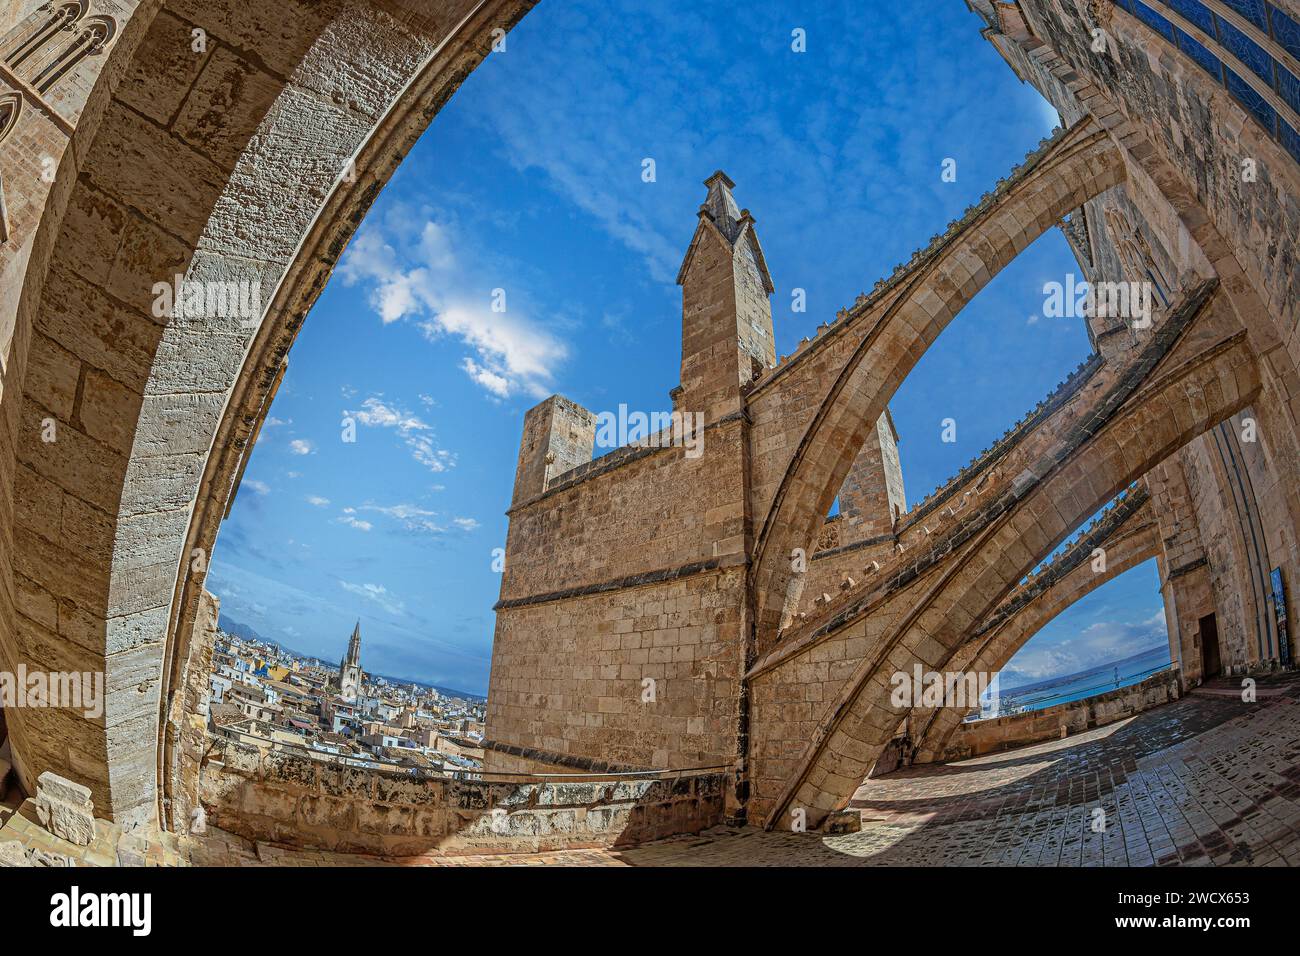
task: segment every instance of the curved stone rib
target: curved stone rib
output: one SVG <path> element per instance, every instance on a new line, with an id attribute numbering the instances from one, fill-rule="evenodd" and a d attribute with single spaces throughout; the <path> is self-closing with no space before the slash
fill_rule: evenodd
<path id="1" fill-rule="evenodd" d="M 1157 555 L 1160 543 L 1156 523 L 1148 505 L 1144 502 L 1116 523 L 1112 522 L 1081 539 L 1079 560 L 1053 566 L 1052 580 L 1043 587 L 1030 587 L 1012 596 L 1025 598 L 1012 610 L 1006 601 L 1001 608 L 1012 612 L 1004 616 L 996 612 L 974 636 L 955 653 L 948 667 L 949 671 L 993 673 L 1001 670 L 1029 640 L 1058 615 L 1087 595 L 1135 567 Z M 914 763 L 940 759 L 952 734 L 965 718 L 966 708 L 936 708 L 924 717 L 923 726 L 914 735 Z M 1107 554 L 1106 571 L 1094 572 L 1088 560 L 1092 547 L 1105 547 Z"/>
<path id="2" fill-rule="evenodd" d="M 776 368 L 764 370 L 764 377 L 755 381 L 753 387 L 757 389 L 764 386 L 777 369 L 782 369 L 800 359 L 823 343 L 827 335 L 841 331 L 846 324 L 860 318 L 884 301 L 910 279 L 913 270 L 941 251 L 956 234 L 970 225 L 982 214 L 992 207 L 1033 171 L 1072 130 L 1057 126 L 1048 137 L 1042 139 L 1008 175 L 997 182 L 993 190 L 984 193 L 979 201 L 969 206 L 958 219 L 950 222 L 944 232 L 932 236 L 925 247 L 915 250 L 907 262 L 897 264 L 889 276 L 878 280 L 871 292 L 860 294 L 850 309 L 839 309 L 833 322 L 820 324 L 815 335 L 802 340 L 795 351 L 779 358 Z"/>
<path id="3" fill-rule="evenodd" d="M 777 630 L 790 602 L 793 574 L 785 557 L 792 548 L 808 547 L 871 424 L 875 422 L 889 397 L 950 319 L 998 271 L 1041 232 L 1082 201 L 1122 181 L 1124 170 L 1109 138 L 1089 121 L 1082 121 L 1054 144 L 1026 176 L 942 242 L 936 252 L 907 275 L 902 290 L 880 315 L 868 307 L 840 326 L 862 335 L 840 366 L 830 369 L 836 377 L 828 390 L 811 366 L 792 379 L 789 374 L 766 381 L 750 394 L 751 408 L 770 400 L 785 405 L 786 389 L 815 389 L 822 397 L 805 427 L 794 421 L 780 424 L 785 435 L 798 435 L 778 481 L 769 486 L 767 476 L 759 476 L 757 513 L 765 515 L 757 538 L 751 583 L 761 648 Z M 770 505 L 763 507 L 760 499 L 772 488 Z M 765 389 L 768 382 L 784 383 L 773 391 Z M 807 402 L 801 395 L 789 404 Z"/>
<path id="4" fill-rule="evenodd" d="M 915 609 L 909 610 L 841 685 L 811 733 L 796 721 L 782 723 L 767 708 L 778 706 L 781 685 L 792 680 L 808 683 L 800 662 L 813 660 L 803 654 L 754 682 L 755 722 L 763 733 L 753 740 L 753 812 L 773 827 L 788 806 L 801 806 L 817 819 L 845 804 L 897 726 L 902 713 L 890 703 L 887 670 L 942 669 L 974 622 L 985 619 L 1021 577 L 1075 526 L 1121 489 L 1190 440 L 1255 400 L 1260 388 L 1258 367 L 1241 331 L 1181 358 L 1177 367 L 1140 372 L 1144 385 L 1094 422 L 1082 427 L 1090 438 L 1030 484 L 1023 494 L 981 534 Z M 790 770 L 783 756 L 790 739 L 812 740 Z M 841 639 L 855 640 L 858 627 Z"/>
<path id="5" fill-rule="evenodd" d="M 1108 418 L 1131 399 L 1206 307 L 1217 287 L 1217 280 L 1205 280 L 1178 304 L 1168 318 L 1154 327 L 1150 343 L 1124 363 L 1105 368 L 1105 374 L 1093 380 L 1096 392 L 1077 396 L 1055 408 L 1053 414 L 1038 421 L 1034 430 L 1021 436 L 1020 442 L 1027 446 L 1032 435 L 1036 449 L 1024 448 L 1024 458 L 1013 455 L 1006 460 L 1014 463 L 996 489 L 996 493 L 977 513 L 960 516 L 948 535 L 915 558 L 896 567 L 892 575 L 880 582 L 867 582 L 829 602 L 815 615 L 782 632 L 779 642 L 756 662 L 748 674 L 753 678 L 821 642 L 872 611 L 881 601 L 951 556 L 984 527 L 1018 504 L 1050 470 L 1084 446 Z"/>
<path id="6" fill-rule="evenodd" d="M 864 574 L 874 581 L 887 580 L 913 560 L 906 555 L 917 543 L 929 550 L 932 541 L 945 541 L 964 518 L 966 510 L 1000 486 L 997 465 L 1005 461 L 1021 443 L 1055 412 L 1090 382 L 1103 367 L 1100 357 L 1095 354 L 1081 364 L 1028 414 L 1006 431 L 1002 437 L 899 521 L 893 535 L 828 546 L 812 554 L 809 580 L 830 583 L 831 579 L 812 572 L 848 576 Z M 873 548 L 873 562 L 865 566 L 852 564 L 847 556 L 867 548 Z M 823 523 L 818 544 L 839 519 L 839 514 Z M 892 558 L 879 554 L 879 546 L 891 542 L 896 546 Z M 809 604 L 794 616 L 799 623 L 807 619 Z M 946 507 L 935 517 L 935 510 L 946 503 Z M 815 602 L 815 607 L 823 604 L 824 595 Z M 840 580 L 841 591 L 847 585 Z"/>
<path id="7" fill-rule="evenodd" d="M 298 330 L 371 202 L 435 114 L 491 48 L 496 31 L 510 28 L 532 5 L 531 0 L 474 0 L 429 12 L 382 4 L 278 4 L 259 12 L 235 0 L 212 0 L 209 36 L 236 64 L 194 75 L 166 66 L 185 25 L 154 3 L 126 22 L 100 66 L 126 78 L 103 91 L 101 121 L 76 127 L 81 174 L 58 175 L 67 204 L 33 310 L 15 341 L 29 342 L 23 361 L 88 383 L 66 399 L 30 375 L 14 398 L 17 444 L 14 574 L 40 583 L 77 624 L 20 614 L 4 656 L 43 670 L 83 670 L 105 674 L 104 717 L 96 722 L 49 710 L 16 715 L 9 728 L 26 769 L 71 772 L 92 787 L 97 805 L 120 824 L 150 821 L 170 809 L 166 791 L 176 759 L 175 705 L 216 530 Z M 157 308 L 152 283 L 179 275 L 182 282 L 243 286 L 245 307 L 189 316 Z M 70 540 L 44 517 L 73 501 L 91 520 L 80 540 Z M 47 417 L 58 421 L 59 442 L 43 443 L 30 425 Z M 26 274 L 30 286 L 45 263 L 34 259 Z"/>

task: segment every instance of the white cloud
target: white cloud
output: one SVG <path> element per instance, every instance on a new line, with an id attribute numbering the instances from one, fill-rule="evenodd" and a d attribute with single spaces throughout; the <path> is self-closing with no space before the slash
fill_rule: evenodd
<path id="1" fill-rule="evenodd" d="M 343 515 L 337 519 L 339 522 L 361 531 L 368 531 L 372 530 L 373 526 L 370 522 L 356 518 L 354 514 L 354 509 L 348 508 Z"/>
<path id="2" fill-rule="evenodd" d="M 411 504 L 402 503 L 390 506 L 380 506 L 371 504 L 363 505 L 361 510 L 382 514 L 397 521 L 405 530 L 413 533 L 434 535 L 444 533 L 447 529 L 436 522 L 437 512 Z"/>
<path id="3" fill-rule="evenodd" d="M 465 357 L 462 361 L 462 369 L 468 374 L 471 379 L 491 393 L 499 397 L 508 397 L 510 389 L 510 384 L 507 378 L 477 363 L 471 357 Z"/>
<path id="4" fill-rule="evenodd" d="M 418 416 L 408 412 L 395 405 L 390 405 L 372 395 L 364 401 L 358 410 L 344 412 L 363 426 L 394 429 L 408 448 L 414 460 L 435 473 L 444 472 L 455 465 L 456 457 L 452 452 L 437 447 L 432 436 L 432 427 Z"/>
<path id="5" fill-rule="evenodd" d="M 294 439 L 289 444 L 290 451 L 294 454 L 299 455 L 306 455 L 311 454 L 313 450 L 313 446 L 310 441 L 303 439 Z"/>
<path id="6" fill-rule="evenodd" d="M 245 479 L 241 482 L 241 486 L 248 488 L 257 494 L 263 496 L 268 495 L 271 489 L 268 484 L 262 481 L 253 479 Z"/>
<path id="7" fill-rule="evenodd" d="M 401 614 L 405 605 L 388 592 L 384 586 L 370 583 L 358 584 L 340 580 L 340 585 L 348 592 L 374 602 L 393 615 Z"/>
<path id="8" fill-rule="evenodd" d="M 377 222 L 368 225 L 351 245 L 338 270 L 346 285 L 362 284 L 370 286 L 370 304 L 385 325 L 404 319 L 415 322 L 431 342 L 450 335 L 471 348 L 474 354 L 463 358 L 461 368 L 494 398 L 505 398 L 520 392 L 541 398 L 550 393 L 554 370 L 568 355 L 567 347 L 529 315 L 522 290 L 501 277 L 473 278 L 456 258 L 449 224 L 428 220 L 415 237 L 409 223 Z M 493 311 L 492 289 L 506 288 L 508 311 Z"/>
<path id="9" fill-rule="evenodd" d="M 1054 644 L 1037 645 L 1031 640 L 1012 659 L 1002 671 L 1004 679 L 1014 684 L 1039 681 L 1080 672 L 1128 657 L 1164 643 L 1167 638 L 1164 608 L 1160 608 L 1149 618 L 1136 622 L 1104 621 L 1091 624 L 1077 635 Z"/>
<path id="10" fill-rule="evenodd" d="M 330 499 L 317 495 L 309 495 L 305 500 L 310 504 L 317 507 L 327 507 L 330 503 Z"/>
<path id="11" fill-rule="evenodd" d="M 467 517 L 458 517 L 453 519 L 453 523 L 457 526 L 466 531 L 473 530 L 479 527 L 479 523 L 476 519 Z"/>

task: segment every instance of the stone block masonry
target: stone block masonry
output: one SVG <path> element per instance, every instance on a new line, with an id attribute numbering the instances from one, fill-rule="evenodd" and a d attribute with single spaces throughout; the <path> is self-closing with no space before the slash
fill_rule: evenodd
<path id="1" fill-rule="evenodd" d="M 1119 5 L 1085 0 L 970 1 L 992 43 L 1060 109 L 1065 125 L 961 217 L 787 357 L 777 360 L 768 299 L 774 288 L 753 215 L 736 203 L 726 174 L 711 174 L 682 269 L 682 362 L 672 410 L 702 417 L 706 441 L 700 458 L 676 448 L 629 447 L 590 462 L 592 412 L 558 398 L 529 416 L 512 503 L 491 680 L 489 762 L 538 755 L 640 767 L 728 766 L 728 817 L 796 802 L 828 812 L 841 807 L 899 721 L 870 692 L 886 669 L 941 665 L 1015 581 L 1122 487 L 1155 471 L 1167 618 L 1184 681 L 1275 666 L 1296 655 L 1273 615 L 1272 574 L 1281 574 L 1291 623 L 1300 618 L 1300 350 L 1295 249 L 1300 163 L 1186 52 Z M 423 128 L 531 0 L 439 0 L 425 4 L 233 0 L 172 4 L 109 0 L 51 6 L 24 0 L 1 16 L 3 54 L 32 40 L 47 63 L 79 36 L 87 42 L 59 78 L 12 63 L 0 75 L 0 166 L 8 218 L 0 259 L 0 668 L 104 673 L 106 713 L 97 721 L 54 708 L 15 708 L 8 721 L 16 780 L 30 794 L 46 770 L 87 785 L 101 814 L 124 826 L 184 811 L 197 738 L 188 668 L 202 668 L 202 649 L 187 633 L 208 618 L 190 556 L 209 553 L 297 332 L 365 211 Z M 1119 418 L 1076 423 L 1090 438 L 1069 461 L 1043 456 L 1050 477 L 988 468 L 985 488 L 1026 488 L 955 563 L 941 559 L 909 595 L 852 624 L 853 634 L 790 657 L 756 690 L 746 676 L 758 655 L 781 652 L 809 581 L 822 582 L 824 615 L 863 586 L 835 579 L 878 563 L 876 552 L 949 532 L 973 515 L 944 493 L 895 522 L 902 495 L 890 436 L 879 425 L 893 395 L 928 347 L 1003 267 L 1065 217 L 1089 280 L 1155 283 L 1170 302 L 1212 278 L 1217 299 Z M 250 323 L 155 315 L 152 284 L 175 277 L 259 287 L 266 312 Z M 831 504 L 852 474 L 845 501 L 874 513 L 836 526 L 840 549 L 799 573 L 790 556 L 814 549 Z M 1140 332 L 1112 324 L 1090 329 L 1101 362 L 1113 368 Z M 82 17 L 74 37 L 44 24 L 60 16 Z M 192 26 L 207 31 L 206 53 L 186 53 Z M 1101 56 L 1089 48 L 1096 24 L 1114 41 Z M 978 498 L 977 468 L 950 487 Z M 914 597 L 930 609 L 920 616 L 901 607 Z M 759 738 L 780 746 L 759 757 Z"/>
<path id="2" fill-rule="evenodd" d="M 735 203 L 732 181 L 721 171 L 706 179 L 707 194 L 678 278 L 683 297 L 681 385 L 672 391 L 674 412 L 699 416 L 704 424 L 702 456 L 672 445 L 634 444 L 591 461 L 595 414 L 557 395 L 527 413 L 520 449 L 495 638 L 487 720 L 488 770 L 542 770 L 583 762 L 616 768 L 732 767 L 727 799 L 733 815 L 741 810 L 747 714 L 742 676 L 751 659 L 746 568 L 754 531 L 749 505 L 750 459 L 760 451 L 752 437 L 745 394 L 776 362 L 769 297 L 774 289 L 752 215 Z M 893 511 L 905 508 L 893 424 L 882 414 L 876 441 L 858 458 L 845 499 L 849 541 L 892 528 Z"/>

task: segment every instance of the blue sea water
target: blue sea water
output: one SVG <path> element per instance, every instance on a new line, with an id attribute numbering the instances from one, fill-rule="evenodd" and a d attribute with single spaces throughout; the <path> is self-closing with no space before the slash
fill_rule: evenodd
<path id="1" fill-rule="evenodd" d="M 1108 663 L 1080 672 L 1011 688 L 1000 686 L 995 714 L 990 706 L 983 707 L 982 717 L 1002 716 L 1027 710 L 1036 710 L 1090 697 L 1136 683 L 1169 666 L 1171 662 L 1168 646 L 1162 644 L 1124 659 Z"/>

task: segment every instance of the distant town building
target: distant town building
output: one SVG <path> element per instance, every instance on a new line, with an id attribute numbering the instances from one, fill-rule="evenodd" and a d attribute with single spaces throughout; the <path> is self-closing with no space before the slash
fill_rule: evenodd
<path id="1" fill-rule="evenodd" d="M 440 692 L 430 687 L 367 675 L 361 666 L 359 620 L 338 666 L 313 658 L 305 658 L 266 642 L 247 640 L 219 631 L 209 677 L 210 698 L 209 727 L 214 731 L 250 745 L 297 747 L 317 760 L 415 773 L 476 773 L 482 769 L 484 702 Z"/>

